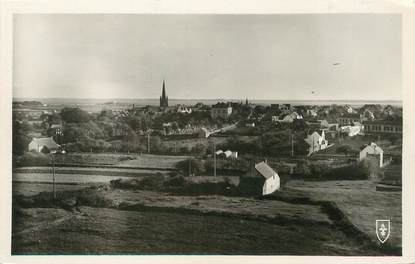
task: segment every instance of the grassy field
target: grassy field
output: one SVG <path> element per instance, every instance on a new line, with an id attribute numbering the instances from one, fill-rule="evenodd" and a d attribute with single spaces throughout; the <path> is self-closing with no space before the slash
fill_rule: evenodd
<path id="1" fill-rule="evenodd" d="M 167 148 L 170 148 L 179 150 L 182 148 L 186 148 L 190 150 L 192 148 L 198 144 L 201 144 L 207 147 L 212 147 L 212 142 L 215 142 L 215 144 L 220 144 L 226 141 L 228 139 L 224 137 L 211 137 L 207 139 L 205 138 L 192 138 L 188 139 L 170 140 L 163 141 L 163 145 Z"/>
<path id="2" fill-rule="evenodd" d="M 280 255 L 284 254 L 315 255 L 378 255 L 383 253 L 345 232 L 320 204 L 293 202 L 271 199 L 260 200 L 247 197 L 231 197 L 215 195 L 183 196 L 161 192 L 104 188 L 83 190 L 79 210 L 63 210 L 50 201 L 46 194 L 39 194 L 38 198 L 21 198 L 14 205 L 16 209 L 13 219 L 12 245 L 14 254 L 57 254 L 61 253 L 114 254 L 130 253 L 141 254 L 268 254 Z M 65 198 L 81 196 L 81 192 L 66 193 L 70 195 Z"/>
<path id="3" fill-rule="evenodd" d="M 375 223 L 376 219 L 391 219 L 391 234 L 389 240 L 385 243 L 390 243 L 391 245 L 400 247 L 402 242 L 402 201 L 401 192 L 384 192 L 376 191 L 376 183 L 369 181 L 305 181 L 295 180 L 287 183 L 286 187 L 287 189 L 300 191 L 312 199 L 319 200 L 334 201 L 354 225 L 369 236 L 373 241 L 377 242 Z"/>
<path id="4" fill-rule="evenodd" d="M 48 183 L 39 183 L 17 182 L 13 182 L 12 186 L 13 194 L 14 195 L 18 195 L 31 196 L 39 194 L 41 192 L 51 192 L 52 190 L 52 185 Z M 90 182 L 89 184 L 57 184 L 55 187 L 57 192 L 68 191 L 73 191 L 83 189 L 91 186 Z"/>
<path id="5" fill-rule="evenodd" d="M 378 255 L 377 252 L 363 251 L 340 231 L 329 228 L 325 225 L 300 225 L 296 224 L 278 225 L 250 220 L 217 216 L 209 216 L 156 212 L 125 211 L 113 209 L 102 208 L 80 207 L 81 213 L 71 213 L 62 209 L 42 208 L 33 208 L 21 210 L 22 216 L 13 224 L 12 247 L 13 254 L 113 254 L 225 254 L 322 255 Z"/>
<path id="6" fill-rule="evenodd" d="M 188 156 L 177 156 L 161 155 L 144 154 L 135 156 L 133 157 L 136 159 L 121 161 L 116 165 L 122 167 L 124 166 L 127 167 L 134 167 L 157 168 L 174 168 L 177 162 L 188 159 Z"/>

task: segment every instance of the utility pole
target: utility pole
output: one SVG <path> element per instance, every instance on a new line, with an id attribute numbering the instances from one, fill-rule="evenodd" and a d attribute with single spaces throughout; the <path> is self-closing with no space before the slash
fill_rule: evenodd
<path id="1" fill-rule="evenodd" d="M 294 155 L 294 147 L 293 134 L 291 134 L 291 157 L 295 156 Z"/>
<path id="2" fill-rule="evenodd" d="M 52 154 L 51 158 L 52 156 L 53 171 L 53 200 L 57 199 L 56 198 L 55 185 L 55 160 L 52 152 L 51 156 Z"/>
<path id="3" fill-rule="evenodd" d="M 150 153 L 150 133 L 148 130 L 147 136 L 148 140 L 147 139 L 148 143 L 147 141 L 148 145 L 148 153 Z"/>
<path id="4" fill-rule="evenodd" d="M 215 143 L 213 140 L 213 148 L 214 162 L 214 175 L 216 178 L 216 150 Z"/>
<path id="5" fill-rule="evenodd" d="M 189 177 L 192 176 L 191 171 L 191 159 L 189 159 Z"/>

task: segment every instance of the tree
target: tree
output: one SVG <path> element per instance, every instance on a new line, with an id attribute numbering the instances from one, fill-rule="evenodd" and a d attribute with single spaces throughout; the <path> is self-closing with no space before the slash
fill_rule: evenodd
<path id="1" fill-rule="evenodd" d="M 86 112 L 79 108 L 74 108 L 66 107 L 61 110 L 61 114 L 62 120 L 68 123 L 77 123 L 88 122 L 90 119 L 91 121 L 91 116 Z"/>
<path id="2" fill-rule="evenodd" d="M 150 151 L 156 151 L 156 152 L 161 150 L 162 148 L 162 142 L 160 137 L 158 136 L 150 136 Z"/>
<path id="3" fill-rule="evenodd" d="M 30 138 L 27 134 L 28 133 L 30 129 L 30 125 L 26 123 L 27 124 L 23 123 L 22 124 L 17 121 L 13 121 L 13 133 L 12 140 L 13 148 L 12 150 L 13 154 L 17 155 L 21 155 L 22 154 L 26 151 L 31 139 Z"/>
<path id="4" fill-rule="evenodd" d="M 205 166 L 203 161 L 191 158 L 191 159 L 184 160 L 179 162 L 176 164 L 176 168 L 184 175 L 188 176 L 195 175 L 200 175 L 205 172 Z"/>
<path id="5" fill-rule="evenodd" d="M 353 152 L 353 149 L 348 145 L 341 145 L 343 146 L 339 146 L 336 150 L 336 153 L 340 153 L 346 155 L 347 155 Z"/>
<path id="6" fill-rule="evenodd" d="M 202 156 L 206 154 L 207 150 L 207 147 L 204 145 L 200 143 L 196 144 L 193 148 L 192 146 L 191 153 L 198 156 Z"/>

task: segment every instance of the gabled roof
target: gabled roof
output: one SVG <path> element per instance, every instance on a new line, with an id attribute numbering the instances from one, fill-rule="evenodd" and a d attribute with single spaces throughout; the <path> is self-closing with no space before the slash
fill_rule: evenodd
<path id="1" fill-rule="evenodd" d="M 379 153 L 383 153 L 383 150 L 376 144 L 372 142 L 373 143 L 371 143 L 362 149 L 362 151 L 368 148 L 369 148 L 373 149 L 374 152 Z"/>
<path id="2" fill-rule="evenodd" d="M 49 149 L 55 149 L 59 147 L 59 145 L 54 141 L 52 137 L 45 137 L 43 138 L 33 138 L 32 141 L 33 142 L 37 143 L 38 145 L 45 146 Z"/>
<path id="3" fill-rule="evenodd" d="M 232 151 L 228 150 L 224 152 L 222 153 L 224 153 L 226 157 L 228 157 L 232 155 Z"/>
<path id="4" fill-rule="evenodd" d="M 271 178 L 276 174 L 278 175 L 269 165 L 264 162 L 259 162 L 261 163 L 255 164 L 255 168 L 263 177 L 267 179 Z"/>

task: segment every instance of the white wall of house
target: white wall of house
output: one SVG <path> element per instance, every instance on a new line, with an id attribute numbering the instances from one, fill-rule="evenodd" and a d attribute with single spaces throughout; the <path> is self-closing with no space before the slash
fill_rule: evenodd
<path id="1" fill-rule="evenodd" d="M 263 195 L 267 195 L 272 193 L 275 191 L 280 189 L 280 178 L 276 173 L 270 178 L 266 179 L 266 180 L 263 186 Z"/>
<path id="2" fill-rule="evenodd" d="M 373 143 L 369 145 L 359 152 L 359 160 L 363 160 L 365 158 L 369 155 L 375 155 L 379 157 L 379 166 L 382 167 L 383 167 L 383 151 L 380 147 Z"/>
<path id="3" fill-rule="evenodd" d="M 33 151 L 41 152 L 42 148 L 42 146 L 40 146 L 37 142 L 33 141 L 31 141 L 28 146 L 28 150 L 30 151 L 35 150 Z"/>

